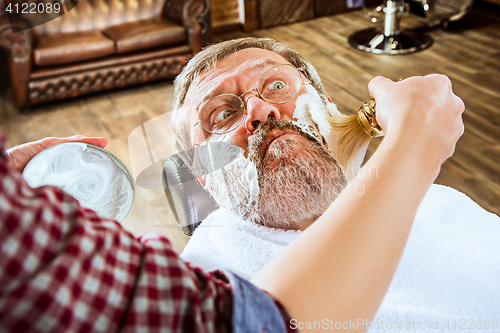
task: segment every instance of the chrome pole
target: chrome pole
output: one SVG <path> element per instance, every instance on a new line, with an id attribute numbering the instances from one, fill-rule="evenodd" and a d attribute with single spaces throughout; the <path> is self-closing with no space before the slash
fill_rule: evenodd
<path id="1" fill-rule="evenodd" d="M 432 39 L 424 34 L 411 34 L 401 32 L 400 27 L 401 16 L 405 13 L 404 0 L 386 0 L 384 10 L 385 16 L 383 29 L 371 28 L 355 32 L 349 36 L 348 41 L 350 45 L 362 51 L 379 54 L 406 54 L 425 49 L 432 44 Z"/>

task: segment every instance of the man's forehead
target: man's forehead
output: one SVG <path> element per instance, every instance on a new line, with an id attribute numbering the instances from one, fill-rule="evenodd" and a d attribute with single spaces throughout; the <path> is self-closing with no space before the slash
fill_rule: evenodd
<path id="1" fill-rule="evenodd" d="M 274 52 L 257 48 L 244 49 L 220 59 L 212 66 L 203 70 L 195 80 L 191 84 L 187 92 L 186 101 L 190 100 L 196 104 L 195 100 L 199 103 L 221 93 L 223 89 L 231 89 L 229 78 L 240 78 L 246 74 L 257 73 L 275 65 L 289 62 L 280 55 Z M 221 87 L 223 83 L 230 86 Z"/>
<path id="2" fill-rule="evenodd" d="M 265 51 L 265 53 L 259 52 L 262 56 L 256 57 L 254 53 L 247 56 L 244 55 L 250 52 L 250 49 L 245 49 L 219 60 L 215 65 L 215 69 L 237 67 L 239 66 L 246 70 L 257 70 L 266 69 L 274 65 L 286 63 L 290 63 L 288 61 L 278 54 L 270 51 L 264 50 L 259 51 Z M 208 73 L 211 69 L 205 69 Z"/>
<path id="3" fill-rule="evenodd" d="M 235 67 L 242 64 L 246 62 L 245 67 L 255 69 L 259 69 L 274 64 L 289 63 L 287 60 L 277 53 L 272 51 L 267 50 L 258 48 L 247 48 L 238 51 L 223 58 L 217 60 L 215 68 L 227 67 Z M 204 71 L 208 71 L 211 69 L 207 69 Z"/>

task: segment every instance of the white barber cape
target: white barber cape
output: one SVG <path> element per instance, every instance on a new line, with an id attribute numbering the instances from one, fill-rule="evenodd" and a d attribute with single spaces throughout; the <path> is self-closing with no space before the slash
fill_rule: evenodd
<path id="1" fill-rule="evenodd" d="M 370 332 L 393 332 L 397 331 L 414 332 L 455 332 L 463 328 L 474 327 L 476 332 L 493 332 L 494 319 L 499 324 L 496 329 L 500 330 L 500 217 L 483 209 L 463 193 L 445 186 L 432 185 L 419 208 L 402 258 L 386 295 L 371 325 Z M 182 253 L 181 258 L 207 270 L 224 269 L 230 270 L 248 279 L 280 252 L 286 245 L 300 235 L 300 231 L 286 231 L 266 228 L 244 221 L 231 211 L 220 209 L 208 216 L 196 230 Z"/>

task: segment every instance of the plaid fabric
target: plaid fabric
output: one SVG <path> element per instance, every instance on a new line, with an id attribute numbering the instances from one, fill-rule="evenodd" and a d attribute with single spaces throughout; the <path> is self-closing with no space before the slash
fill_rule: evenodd
<path id="1" fill-rule="evenodd" d="M 232 290 L 227 278 L 219 272 L 205 274 L 198 269 L 192 268 L 179 258 L 167 238 L 160 236 L 136 238 L 114 221 L 101 218 L 93 211 L 80 207 L 76 200 L 59 189 L 49 186 L 32 189 L 24 181 L 20 174 L 7 168 L 4 147 L 5 139 L 0 132 L 0 332 L 160 332 L 231 332 Z"/>
<path id="2" fill-rule="evenodd" d="M 165 237 L 156 235 L 147 235 L 140 238 L 145 246 L 145 252 L 143 268 L 125 324 L 125 332 L 148 332 L 149 328 L 169 327 L 174 331 L 189 332 L 231 332 L 230 321 L 232 310 L 232 295 L 229 291 L 229 280 L 219 271 L 205 274 L 198 268 L 192 268 L 181 260 L 171 246 L 167 247 L 163 244 L 168 241 Z"/>
<path id="3" fill-rule="evenodd" d="M 115 221 L 98 217 L 94 211 L 81 207 L 75 199 L 61 190 L 51 186 L 44 186 L 33 189 L 29 187 L 19 173 L 8 168 L 6 162 L 4 134 L 0 131 L 0 332 L 220 332 L 245 331 L 245 327 L 232 327 L 233 291 L 227 277 L 220 271 L 207 273 L 181 260 L 166 237 L 158 235 L 146 235 L 136 238 Z M 289 332 L 295 331 L 290 329 L 290 316 L 280 303 L 274 299 Z"/>

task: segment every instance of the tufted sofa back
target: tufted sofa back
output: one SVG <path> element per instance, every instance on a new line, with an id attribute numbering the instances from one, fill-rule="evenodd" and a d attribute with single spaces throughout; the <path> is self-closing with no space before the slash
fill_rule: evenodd
<path id="1" fill-rule="evenodd" d="M 76 32 L 83 31 L 101 31 L 109 27 L 125 23 L 142 20 L 162 17 L 166 0 L 80 0 L 73 8 L 65 14 L 46 23 L 39 25 L 34 28 L 34 32 L 36 36 Z M 20 15 L 32 24 L 36 24 L 32 15 Z M 66 0 L 66 4 L 67 8 L 71 8 L 74 4 L 70 0 Z M 44 3 L 53 2 L 50 0 L 43 0 Z M 39 15 L 46 15 L 47 19 L 49 15 L 55 14 L 36 14 Z"/>

